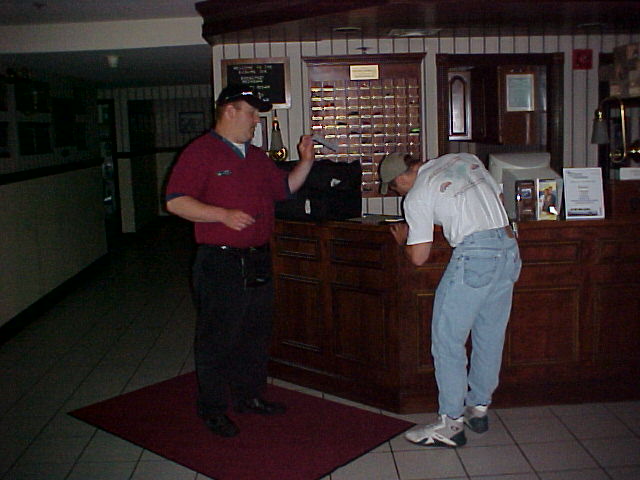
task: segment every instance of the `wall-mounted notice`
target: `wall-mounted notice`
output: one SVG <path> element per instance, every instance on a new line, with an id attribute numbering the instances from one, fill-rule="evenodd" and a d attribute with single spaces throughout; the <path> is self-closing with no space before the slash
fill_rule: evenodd
<path id="1" fill-rule="evenodd" d="M 263 100 L 271 102 L 275 108 L 286 108 L 291 107 L 289 59 L 285 57 L 281 58 L 243 59 L 221 60 L 223 85 L 234 83 L 241 83 L 249 85 Z"/>
<path id="2" fill-rule="evenodd" d="M 565 203 L 566 219 L 601 219 L 605 217 L 604 206 L 602 171 L 600 168 L 563 168 L 563 174 L 565 197 Z"/>
<path id="3" fill-rule="evenodd" d="M 350 65 L 350 80 L 379 80 L 379 65 Z"/>

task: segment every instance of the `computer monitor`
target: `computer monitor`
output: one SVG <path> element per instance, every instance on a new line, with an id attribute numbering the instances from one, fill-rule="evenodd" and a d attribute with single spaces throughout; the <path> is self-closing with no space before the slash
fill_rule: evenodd
<path id="1" fill-rule="evenodd" d="M 561 179 L 561 176 L 550 167 L 550 156 L 548 152 L 515 152 L 511 153 L 493 153 L 489 155 L 489 171 L 496 181 L 501 186 L 504 197 L 504 205 L 509 218 L 515 220 L 517 216 L 516 205 L 516 182 L 520 180 L 530 180 L 535 181 L 539 179 Z"/>
<path id="2" fill-rule="evenodd" d="M 510 170 L 540 168 L 549 167 L 550 163 L 550 154 L 547 152 L 512 152 L 508 153 L 493 153 L 489 154 L 489 171 L 499 185 L 503 182 L 502 178 L 503 172 L 506 168 Z"/>

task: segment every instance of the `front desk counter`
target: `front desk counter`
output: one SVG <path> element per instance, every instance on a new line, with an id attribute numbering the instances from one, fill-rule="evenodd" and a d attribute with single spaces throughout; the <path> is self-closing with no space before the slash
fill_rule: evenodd
<path id="1" fill-rule="evenodd" d="M 389 233 L 389 225 L 366 220 L 358 221 L 311 223 L 277 220 L 273 244 L 274 279 L 276 291 L 276 310 L 270 370 L 272 376 L 394 412 L 407 413 L 434 411 L 437 407 L 437 393 L 430 350 L 430 321 L 435 290 L 452 251 L 438 230 L 428 264 L 417 268 L 408 261 Z M 494 396 L 494 405 L 500 407 L 600 401 L 640 398 L 640 216 L 608 220 L 527 222 L 518 225 L 519 243 L 524 266 L 515 288 L 513 306 L 504 350 L 501 382 Z"/>

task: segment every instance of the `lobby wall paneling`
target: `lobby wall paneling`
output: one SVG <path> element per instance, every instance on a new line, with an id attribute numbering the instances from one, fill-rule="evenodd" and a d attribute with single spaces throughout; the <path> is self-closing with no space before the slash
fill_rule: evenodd
<path id="1" fill-rule="evenodd" d="M 292 108 L 278 111 L 284 141 L 292 153 L 291 159 L 296 157 L 295 150 L 300 135 L 311 132 L 309 104 L 307 92 L 308 79 L 303 57 L 314 56 L 325 56 L 410 53 L 421 53 L 426 55 L 421 67 L 422 81 L 422 135 L 423 155 L 430 159 L 438 155 L 435 55 L 439 54 L 496 53 L 546 53 L 563 52 L 566 59 L 571 59 L 573 49 L 588 48 L 593 49 L 594 67 L 590 70 L 573 70 L 570 61 L 565 61 L 564 80 L 563 158 L 566 167 L 597 166 L 597 147 L 589 143 L 589 134 L 592 117 L 598 103 L 598 55 L 602 52 L 612 52 L 615 46 L 636 42 L 640 40 L 640 34 L 603 35 L 597 34 L 515 36 L 506 29 L 504 35 L 466 37 L 463 32 L 455 32 L 455 37 L 438 37 L 402 39 L 378 38 L 362 38 L 354 35 L 340 36 L 336 34 L 332 39 L 307 42 L 271 42 L 239 43 L 231 33 L 225 37 L 225 43 L 213 47 L 213 90 L 214 96 L 222 89 L 220 60 L 237 58 L 290 57 L 291 70 Z M 363 199 L 363 213 L 397 214 L 400 210 L 400 200 L 394 197 L 372 197 Z"/>

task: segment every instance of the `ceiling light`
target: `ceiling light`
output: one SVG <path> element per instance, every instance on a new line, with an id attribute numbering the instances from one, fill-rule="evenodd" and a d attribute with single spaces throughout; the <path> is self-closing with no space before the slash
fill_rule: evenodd
<path id="1" fill-rule="evenodd" d="M 590 23 L 582 23 L 577 25 L 577 28 L 582 29 L 596 29 L 596 28 L 600 29 L 604 27 L 603 23 L 597 22 L 592 22 Z"/>
<path id="2" fill-rule="evenodd" d="M 440 31 L 440 29 L 432 28 L 392 28 L 388 33 L 389 36 L 396 37 L 426 37 L 433 36 L 437 35 Z"/>
<path id="3" fill-rule="evenodd" d="M 119 64 L 119 56 L 117 55 L 108 55 L 106 56 L 108 64 L 110 68 L 117 68 Z"/>
<path id="4" fill-rule="evenodd" d="M 344 26 L 340 27 L 334 27 L 333 30 L 336 33 L 357 33 L 361 31 L 361 27 L 351 26 Z"/>

